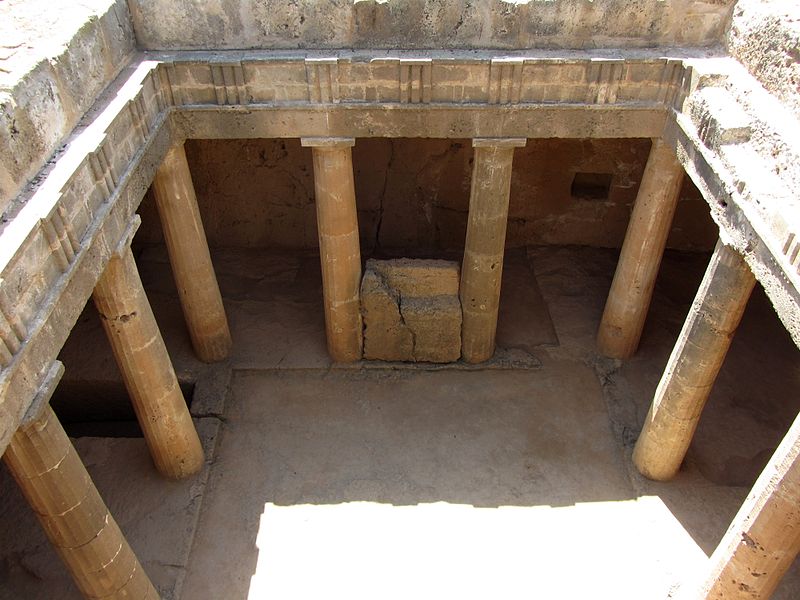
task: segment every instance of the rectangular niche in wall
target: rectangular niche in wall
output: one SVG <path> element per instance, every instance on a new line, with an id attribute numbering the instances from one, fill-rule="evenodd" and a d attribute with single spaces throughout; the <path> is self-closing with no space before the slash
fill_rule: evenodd
<path id="1" fill-rule="evenodd" d="M 608 173 L 594 173 L 576 172 L 571 185 L 571 196 L 576 199 L 591 200 L 608 200 L 610 188 L 614 174 Z"/>

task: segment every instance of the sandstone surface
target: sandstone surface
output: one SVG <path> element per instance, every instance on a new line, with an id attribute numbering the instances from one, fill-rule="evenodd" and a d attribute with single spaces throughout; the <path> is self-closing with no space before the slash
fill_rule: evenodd
<path id="1" fill-rule="evenodd" d="M 397 259 L 388 261 L 368 260 L 361 288 L 361 302 L 364 325 L 364 358 L 371 360 L 430 362 L 451 362 L 459 359 L 461 351 L 461 306 L 458 298 L 459 266 L 453 261 Z"/>

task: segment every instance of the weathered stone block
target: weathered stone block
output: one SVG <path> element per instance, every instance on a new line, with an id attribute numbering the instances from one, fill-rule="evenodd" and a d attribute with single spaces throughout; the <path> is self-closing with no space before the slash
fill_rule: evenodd
<path id="1" fill-rule="evenodd" d="M 402 299 L 400 310 L 404 321 L 413 334 L 413 361 L 445 363 L 459 360 L 461 353 L 461 326 L 462 318 L 461 305 L 457 296 L 444 295 L 425 298 Z"/>
<path id="2" fill-rule="evenodd" d="M 442 260 L 396 259 L 386 261 L 368 260 L 367 265 L 367 271 L 372 265 L 376 272 L 385 278 L 390 288 L 396 289 L 400 295 L 411 298 L 417 298 L 452 295 L 457 297 L 460 277 L 458 263 L 450 261 Z"/>
<path id="3" fill-rule="evenodd" d="M 388 286 L 385 278 L 369 266 L 373 261 L 369 261 L 361 286 L 361 311 L 365 326 L 364 357 L 370 359 L 397 361 L 408 360 L 413 354 L 413 340 L 411 332 L 404 322 L 400 312 L 400 295 Z"/>
<path id="4" fill-rule="evenodd" d="M 361 287 L 361 308 L 365 327 L 364 340 L 364 358 L 374 360 L 440 362 L 449 362 L 459 359 L 461 351 L 461 306 L 458 298 L 459 268 L 457 263 L 440 260 L 421 260 L 400 259 L 386 261 L 368 260 Z"/>

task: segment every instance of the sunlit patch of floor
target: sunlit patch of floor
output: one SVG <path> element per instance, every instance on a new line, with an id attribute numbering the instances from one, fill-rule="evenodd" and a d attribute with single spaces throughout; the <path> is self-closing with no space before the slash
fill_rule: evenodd
<path id="1" fill-rule="evenodd" d="M 707 558 L 663 503 L 657 497 L 642 497 L 637 500 L 583 503 L 560 507 L 514 507 L 480 508 L 443 502 L 402 507 L 365 501 L 331 505 L 264 506 L 256 542 L 259 557 L 249 590 L 249 599 L 338 597 L 355 598 L 663 598 L 678 575 L 688 573 Z"/>

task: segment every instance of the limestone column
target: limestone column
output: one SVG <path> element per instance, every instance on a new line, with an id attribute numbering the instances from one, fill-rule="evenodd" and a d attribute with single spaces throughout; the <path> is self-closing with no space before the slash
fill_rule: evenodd
<path id="1" fill-rule="evenodd" d="M 690 590 L 686 597 L 710 599 L 735 598 L 769 598 L 800 551 L 800 417 L 798 417 L 758 479 L 711 558 L 707 575 L 700 587 L 700 594 Z"/>
<path id="2" fill-rule="evenodd" d="M 464 254 L 461 271 L 460 296 L 463 314 L 462 327 L 462 358 L 468 363 L 478 363 L 488 360 L 494 353 L 504 253 L 514 149 L 526 145 L 526 138 L 480 138 L 473 140 L 474 154 L 468 221 Z"/>
<path id="3" fill-rule="evenodd" d="M 169 150 L 153 181 L 154 193 L 180 301 L 195 352 L 199 359 L 205 362 L 220 361 L 228 356 L 232 343 L 224 307 L 212 263 L 183 144 L 179 143 Z"/>
<path id="4" fill-rule="evenodd" d="M 719 241 L 657 389 L 643 428 L 634 450 L 633 459 L 639 471 L 648 478 L 667 481 L 676 474 L 689 446 L 704 406 L 742 316 L 756 280 L 741 256 L 733 249 Z"/>
<path id="5" fill-rule="evenodd" d="M 359 293 L 361 274 L 361 259 L 353 174 L 352 155 L 353 138 L 304 138 L 300 141 L 304 147 L 312 147 L 318 230 L 323 283 L 324 305 L 328 351 L 333 360 L 339 362 L 351 362 L 361 359 L 363 340 Z"/>
<path id="6" fill-rule="evenodd" d="M 676 206 L 684 171 L 671 149 L 660 139 L 654 139 L 634 206 L 599 329 L 597 340 L 598 350 L 601 354 L 614 358 L 629 358 L 637 350 Z"/>
<path id="7" fill-rule="evenodd" d="M 157 469 L 167 477 L 176 479 L 189 476 L 199 471 L 203 464 L 204 454 L 167 351 L 142 285 L 134 259 L 129 247 L 125 245 L 110 261 L 95 288 L 93 297 L 131 399 L 146 441 Z"/>
<path id="8" fill-rule="evenodd" d="M 59 370 L 43 388 L 22 424 L 12 438 L 3 458 L 54 547 L 70 572 L 81 593 L 87 598 L 147 600 L 157 600 L 159 596 L 100 496 L 74 448 L 48 403 L 63 368 L 56 362 Z"/>

